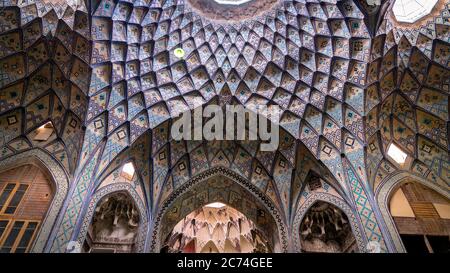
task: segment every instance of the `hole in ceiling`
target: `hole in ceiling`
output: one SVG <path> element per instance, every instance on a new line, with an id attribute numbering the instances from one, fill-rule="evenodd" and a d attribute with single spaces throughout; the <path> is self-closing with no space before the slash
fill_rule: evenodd
<path id="1" fill-rule="evenodd" d="M 417 21 L 430 13 L 436 4 L 440 0 L 396 0 L 393 6 L 392 10 L 395 17 L 397 21 L 402 22 L 409 23 L 413 23 Z"/>
<path id="2" fill-rule="evenodd" d="M 36 134 L 33 139 L 33 140 L 38 141 L 47 141 L 50 137 L 52 134 L 54 130 L 53 126 L 51 122 L 47 122 L 47 123 L 43 125 L 36 129 Z"/>
<path id="3" fill-rule="evenodd" d="M 225 207 L 226 205 L 220 202 L 216 202 L 212 203 L 205 205 L 205 207 L 212 208 L 217 208 L 219 209 Z"/>
<path id="4" fill-rule="evenodd" d="M 407 154 L 401 150 L 398 146 L 393 143 L 389 146 L 388 150 L 388 154 L 393 160 L 399 164 L 401 164 L 405 163 L 407 156 Z"/>
<path id="5" fill-rule="evenodd" d="M 129 180 L 132 180 L 133 176 L 134 176 L 135 170 L 133 163 L 129 162 L 123 165 L 121 175 L 125 178 Z"/>

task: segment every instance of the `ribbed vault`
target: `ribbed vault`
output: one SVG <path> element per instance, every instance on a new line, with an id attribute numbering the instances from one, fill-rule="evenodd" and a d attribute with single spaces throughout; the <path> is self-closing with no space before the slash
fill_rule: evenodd
<path id="1" fill-rule="evenodd" d="M 364 133 L 363 129 L 364 93 L 366 63 L 369 59 L 370 37 L 364 22 L 364 16 L 353 1 L 283 1 L 259 17 L 232 23 L 224 23 L 203 17 L 193 9 L 190 1 L 136 1 L 132 2 L 104 0 L 93 4 L 92 35 L 92 74 L 89 92 L 90 98 L 87 129 L 83 149 L 82 164 L 105 135 L 108 139 L 103 157 L 107 164 L 122 150 L 147 131 L 152 131 L 153 139 L 164 138 L 159 133 L 167 134 L 167 130 L 154 130 L 157 126 L 176 117 L 181 112 L 190 110 L 216 99 L 244 105 L 278 105 L 282 108 L 281 126 L 295 139 L 301 140 L 314 156 L 325 164 L 340 183 L 344 184 L 341 154 L 346 155 L 365 181 L 364 161 L 359 160 L 363 155 Z M 184 49 L 184 58 L 175 57 L 174 51 L 179 48 Z"/>
<path id="2" fill-rule="evenodd" d="M 250 0 L 234 5 L 212 1 L 207 5 L 199 5 L 204 0 L 56 0 L 8 0 L 0 2 L 0 160 L 33 147 L 40 147 L 56 158 L 70 174 L 76 174 L 77 187 L 69 207 L 81 212 L 78 191 L 85 194 L 91 181 L 100 181 L 130 159 L 144 182 L 147 199 L 153 213 L 168 195 L 205 170 L 220 167 L 231 170 L 252 183 L 278 206 L 288 220 L 311 172 L 317 173 L 345 199 L 357 202 L 362 188 L 344 178 L 354 171 L 363 184 L 364 195 L 371 195 L 369 184 L 373 188 L 398 169 L 414 172 L 448 190 L 449 172 L 449 125 L 448 100 L 450 89 L 450 26 L 448 1 L 440 0 L 430 14 L 412 24 L 397 22 L 391 11 L 394 0 L 383 0 L 380 7 L 363 0 Z M 251 108 L 256 105 L 278 106 L 282 109 L 280 144 L 275 152 L 260 152 L 260 141 L 175 141 L 171 139 L 171 126 L 179 114 L 210 104 L 224 105 L 235 104 Z M 409 155 L 406 165 L 397 165 L 387 154 L 387 149 L 393 142 Z M 39 128 L 50 121 L 54 130 L 46 140 L 36 140 Z M 64 219 L 76 222 L 68 212 Z M 64 230 L 58 236 L 72 235 Z"/>
<path id="3" fill-rule="evenodd" d="M 43 148 L 53 155 L 65 168 L 67 172 L 72 174 L 75 170 L 84 134 L 82 129 L 88 105 L 87 92 L 89 85 L 89 74 L 90 50 L 88 16 L 86 6 L 83 1 L 68 0 L 70 1 L 3 1 L 0 5 L 0 142 L 1 149 L 0 157 L 8 156 L 33 147 Z M 54 130 L 47 138 L 37 140 L 38 128 L 50 121 Z"/>
<path id="4" fill-rule="evenodd" d="M 290 134 L 282 129 L 280 133 L 280 144 L 278 150 L 271 152 L 261 152 L 259 148 L 261 141 L 176 141 L 171 138 L 170 123 L 165 122 L 153 130 L 153 134 L 148 133 L 143 135 L 133 144 L 119 153 L 111 163 L 107 163 L 109 158 L 103 156 L 99 164 L 98 176 L 96 180 L 100 181 L 115 169 L 126 162 L 131 161 L 135 164 L 137 170 L 145 182 L 146 190 L 149 196 L 148 200 L 155 212 L 170 194 L 174 192 L 193 178 L 212 168 L 220 167 L 231 170 L 250 182 L 269 198 L 283 213 L 286 221 L 288 221 L 290 213 L 298 199 L 307 177 L 313 172 L 320 175 L 346 199 L 346 187 L 338 182 L 324 164 L 319 163 L 302 142 L 293 138 Z M 104 149 L 108 147 L 107 143 Z"/>

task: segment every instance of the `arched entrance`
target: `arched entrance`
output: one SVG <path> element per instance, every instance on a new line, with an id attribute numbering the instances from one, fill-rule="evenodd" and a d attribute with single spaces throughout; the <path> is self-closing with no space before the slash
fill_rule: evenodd
<path id="1" fill-rule="evenodd" d="M 97 203 L 96 208 L 87 232 L 86 238 L 83 245 L 83 252 L 102 253 L 127 253 L 135 251 L 135 245 L 140 223 L 140 218 L 138 210 L 133 199 L 125 192 L 114 192 L 104 197 Z"/>
<path id="2" fill-rule="evenodd" d="M 427 237 L 428 243 L 424 236 L 434 236 L 444 232 L 448 232 L 449 228 L 448 225 L 449 221 L 446 215 L 450 198 L 450 194 L 448 189 L 444 189 L 439 185 L 408 172 L 399 172 L 384 180 L 377 189 L 375 193 L 376 199 L 387 228 L 395 247 L 395 252 L 407 252 L 409 248 L 415 252 L 418 248 L 416 247 L 411 248 L 406 246 L 403 240 L 408 235 L 419 236 L 409 240 L 412 245 L 420 246 L 421 252 L 429 252 L 434 250 Z M 401 221 L 416 221 L 413 225 L 418 229 L 414 231 L 408 231 L 402 227 Z M 421 222 L 434 222 L 431 227 L 423 228 Z M 406 197 L 411 194 L 404 191 L 418 192 L 417 194 L 413 193 L 412 196 Z M 413 184 L 407 187 L 403 191 L 402 186 L 408 184 Z M 432 230 L 440 229 L 440 232 L 436 233 Z M 417 185 L 421 186 L 420 190 Z M 415 206 L 416 213 L 413 208 Z M 399 223 L 400 230 L 397 225 Z M 437 210 L 435 204 L 438 206 Z"/>
<path id="3" fill-rule="evenodd" d="M 317 201 L 309 208 L 300 226 L 300 244 L 302 252 L 321 252 L 342 253 L 357 252 L 358 248 L 356 240 L 352 232 L 351 225 L 348 218 L 342 210 L 334 205 L 323 201 Z"/>
<path id="4" fill-rule="evenodd" d="M 39 231 L 42 226 L 49 207 L 55 194 L 55 188 L 48 175 L 35 165 L 27 164 L 0 173 L 0 253 L 22 253 L 30 251 Z"/>
<path id="5" fill-rule="evenodd" d="M 162 204 L 155 222 L 151 247 L 151 251 L 158 252 L 167 250 L 167 245 L 164 244 L 170 236 L 177 224 L 191 213 L 210 203 L 219 202 L 224 204 L 243 214 L 245 217 L 253 222 L 257 230 L 266 236 L 267 243 L 270 249 L 276 252 L 286 251 L 287 247 L 287 242 L 285 233 L 286 229 L 277 208 L 255 187 L 233 172 L 224 168 L 213 168 L 201 174 L 185 184 L 182 188 L 176 191 Z M 212 252 L 214 249 L 210 243 Z M 200 251 L 204 250 L 203 246 Z M 225 243 L 223 247 L 225 250 Z"/>
<path id="6" fill-rule="evenodd" d="M 83 218 L 82 224 L 76 240 L 82 252 L 144 252 L 145 248 L 146 234 L 148 227 L 148 219 L 145 206 L 134 186 L 127 182 L 123 183 L 119 183 L 110 184 L 97 189 L 91 198 L 87 211 Z"/>
<path id="7" fill-rule="evenodd" d="M 39 167 L 44 173 L 52 184 L 54 188 L 54 194 L 46 214 L 41 223 L 31 247 L 28 251 L 38 253 L 46 251 L 46 246 L 49 247 L 52 237 L 53 228 L 57 219 L 58 214 L 60 211 L 68 190 L 69 180 L 68 176 L 64 169 L 57 160 L 41 149 L 35 148 L 36 149 L 27 150 L 18 154 L 8 157 L 0 161 L 0 168 L 3 172 L 17 167 L 29 164 Z"/>
<path id="8" fill-rule="evenodd" d="M 363 232 L 351 207 L 342 199 L 332 194 L 321 192 L 310 192 L 302 205 L 297 208 L 292 227 L 292 240 L 293 247 L 296 252 L 365 252 L 367 242 L 363 237 Z M 322 246 L 322 249 L 314 247 L 314 242 L 317 242 L 316 246 Z M 333 236 L 329 236 L 330 228 Z M 327 245 L 327 241 L 335 241 L 331 243 Z M 333 250 L 332 246 L 337 246 Z M 323 220 L 327 219 L 327 223 Z M 309 240 L 310 242 L 304 243 Z"/>
<path id="9" fill-rule="evenodd" d="M 405 248 L 408 253 L 450 253 L 450 200 L 421 184 L 411 180 L 400 185 L 392 194 L 389 203 L 389 210 L 401 239 Z"/>
<path id="10" fill-rule="evenodd" d="M 266 238 L 269 236 L 257 228 L 256 224 L 242 213 L 232 207 L 220 202 L 213 202 L 193 211 L 177 223 L 164 242 L 164 246 L 161 252 L 184 253 L 267 253 L 272 252 L 270 245 Z"/>

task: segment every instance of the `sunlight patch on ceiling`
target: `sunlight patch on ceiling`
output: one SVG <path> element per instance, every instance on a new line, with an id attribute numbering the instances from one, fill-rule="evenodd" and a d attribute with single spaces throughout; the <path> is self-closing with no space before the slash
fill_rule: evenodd
<path id="1" fill-rule="evenodd" d="M 205 207 L 212 208 L 220 208 L 218 209 L 225 207 L 226 205 L 220 202 L 216 202 L 212 203 L 205 205 Z"/>
<path id="2" fill-rule="evenodd" d="M 440 0 L 396 0 L 393 7 L 393 12 L 397 21 L 402 22 L 409 23 L 413 23 L 430 13 L 436 4 Z"/>
<path id="3" fill-rule="evenodd" d="M 407 154 L 401 150 L 398 146 L 392 143 L 388 149 L 388 154 L 393 160 L 399 164 L 401 164 L 405 163 L 407 156 Z"/>

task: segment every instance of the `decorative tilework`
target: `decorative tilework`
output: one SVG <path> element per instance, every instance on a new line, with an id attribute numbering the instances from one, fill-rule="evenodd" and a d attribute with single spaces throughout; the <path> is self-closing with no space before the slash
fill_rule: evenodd
<path id="1" fill-rule="evenodd" d="M 352 193 L 356 207 L 358 213 L 365 233 L 369 241 L 374 241 L 380 243 L 382 253 L 388 251 L 385 240 L 382 234 L 379 226 L 377 217 L 376 217 L 371 204 L 365 191 L 359 180 L 356 176 L 354 172 L 351 168 L 347 166 L 346 169 L 346 174 Z"/>
<path id="2" fill-rule="evenodd" d="M 84 242 L 95 211 L 96 206 L 101 199 L 116 192 L 125 192 L 129 194 L 136 203 L 136 204 L 139 209 L 140 216 L 140 220 L 138 232 L 136 239 L 136 252 L 145 252 L 145 244 L 146 234 L 148 227 L 149 223 L 147 215 L 147 210 L 145 205 L 142 201 L 135 189 L 128 183 L 115 183 L 102 188 L 95 192 L 89 201 L 89 205 L 86 213 L 85 213 L 80 231 L 78 233 L 76 241 L 82 246 Z"/>
<path id="3" fill-rule="evenodd" d="M 75 226 L 80 215 L 81 208 L 88 193 L 89 189 L 93 183 L 95 173 L 95 169 L 98 159 L 100 156 L 101 149 L 98 149 L 92 156 L 78 177 L 75 181 L 74 190 L 68 198 L 69 202 L 67 207 L 63 213 L 62 219 L 60 223 L 56 228 L 56 236 L 53 240 L 50 251 L 60 253 L 66 251 L 66 246 L 72 238 Z"/>
<path id="4" fill-rule="evenodd" d="M 186 183 L 178 190 L 169 196 L 164 203 L 162 203 L 155 219 L 153 230 L 151 245 L 149 250 L 152 252 L 158 252 L 161 246 L 161 230 L 163 217 L 167 214 L 171 212 L 169 209 L 174 202 L 191 188 L 195 185 L 203 183 L 209 179 L 219 175 L 224 176 L 229 179 L 248 190 L 250 194 L 260 201 L 269 212 L 275 221 L 277 226 L 281 245 L 281 251 L 287 252 L 287 239 L 286 235 L 287 229 L 277 208 L 267 199 L 261 199 L 261 194 L 258 189 L 239 175 L 232 171 L 220 167 L 212 168 L 196 176 Z M 183 208 L 188 212 L 190 208 Z"/>
<path id="5" fill-rule="evenodd" d="M 0 21 L 0 89 L 0 157 L 4 158 L 32 147 L 41 147 L 52 154 L 69 174 L 75 174 L 74 192 L 67 202 L 69 206 L 51 251 L 65 251 L 65 245 L 73 236 L 72 232 L 92 178 L 104 176 L 113 168 L 132 158 L 138 161 L 138 170 L 145 178 L 149 203 L 155 206 L 196 175 L 214 167 L 231 168 L 249 180 L 271 200 L 282 213 L 289 214 L 308 172 L 297 165 L 304 160 L 319 161 L 326 166 L 320 173 L 347 198 L 362 188 L 365 199 L 371 199 L 369 185 L 375 188 L 398 169 L 385 155 L 388 145 L 394 141 L 414 159 L 405 168 L 442 186 L 449 180 L 448 151 L 448 92 L 450 88 L 448 62 L 448 14 L 445 9 L 435 11 L 426 24 L 419 23 L 414 30 L 389 19 L 389 8 L 377 15 L 376 9 L 359 0 L 332 1 L 318 5 L 316 0 L 295 1 L 284 0 L 282 5 L 274 5 L 263 14 L 231 23 L 218 21 L 203 14 L 205 9 L 191 5 L 204 0 L 154 2 L 103 0 L 88 13 L 84 1 L 51 2 L 40 0 L 22 4 L 3 0 Z M 259 152 L 259 142 L 206 143 L 197 141 L 175 143 L 170 140 L 170 124 L 178 114 L 209 103 L 223 105 L 238 103 L 250 108 L 256 105 L 278 105 L 282 109 L 280 146 L 277 152 Z M 56 132 L 45 142 L 34 142 L 35 129 L 47 121 L 52 122 Z M 344 182 L 350 175 L 341 161 L 348 161 L 356 172 L 353 181 L 363 181 L 355 185 Z M 366 210 L 360 207 L 359 214 L 365 225 L 373 227 Z M 176 57 L 173 50 L 180 47 L 185 50 L 185 58 Z M 382 20 L 379 28 L 365 25 Z M 93 173 L 98 158 L 101 163 L 97 174 Z M 103 140 L 106 146 L 102 155 L 98 149 Z M 372 39 L 369 29 L 376 31 Z"/>

